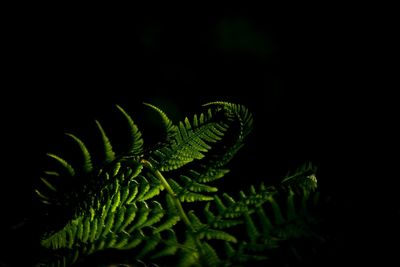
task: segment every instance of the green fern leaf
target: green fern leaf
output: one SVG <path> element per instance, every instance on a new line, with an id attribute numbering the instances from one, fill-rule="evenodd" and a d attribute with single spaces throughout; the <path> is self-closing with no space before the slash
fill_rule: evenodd
<path id="1" fill-rule="evenodd" d="M 253 118 L 251 113 L 245 106 L 227 102 L 220 101 L 216 101 L 214 102 L 210 102 L 202 106 L 217 106 L 223 109 L 227 112 L 228 118 L 236 117 L 240 124 L 240 129 L 239 139 L 243 139 L 251 132 L 253 124 Z"/>
<path id="2" fill-rule="evenodd" d="M 107 214 L 109 215 L 106 218 L 104 227 L 102 235 L 102 237 L 108 236 L 106 235 L 110 234 L 111 228 L 113 227 L 114 221 L 114 215 L 116 215 L 112 212 Z"/>
<path id="3" fill-rule="evenodd" d="M 151 108 L 157 112 L 160 116 L 162 120 L 162 122 L 166 132 L 166 140 L 172 140 L 172 139 L 175 135 L 177 131 L 177 128 L 173 123 L 163 111 L 157 107 L 151 104 L 147 103 L 142 103 L 145 105 Z"/>
<path id="4" fill-rule="evenodd" d="M 218 191 L 218 188 L 195 182 L 190 177 L 183 175 L 182 174 L 179 178 L 184 182 L 186 188 L 191 191 L 196 192 L 207 192 L 209 193 Z"/>
<path id="5" fill-rule="evenodd" d="M 171 196 L 167 194 L 168 195 L 165 195 L 166 200 L 167 212 L 168 218 L 159 225 L 157 226 L 155 232 L 160 232 L 165 230 L 170 229 L 175 225 L 177 224 L 177 222 L 181 220 L 181 216 L 180 218 L 178 211 L 175 206 L 174 202 Z"/>
<path id="6" fill-rule="evenodd" d="M 210 203 L 207 203 L 203 211 L 205 216 L 207 220 L 207 224 L 212 226 L 212 227 L 216 229 L 220 229 L 229 228 L 239 224 L 240 224 L 244 223 L 240 220 L 237 220 L 225 219 L 220 216 L 217 216 L 213 214 L 210 210 Z"/>
<path id="7" fill-rule="evenodd" d="M 161 232 L 170 229 L 174 226 L 181 220 L 180 216 L 176 215 L 172 215 L 174 216 L 169 216 L 164 222 L 156 227 L 156 231 L 154 232 Z"/>
<path id="8" fill-rule="evenodd" d="M 91 224 L 91 229 L 89 238 L 89 242 L 92 243 L 94 242 L 97 234 L 100 229 L 99 228 L 103 226 L 99 226 L 99 223 L 98 218 L 94 218 Z M 73 243 L 71 243 L 69 247 L 70 248 L 72 248 Z"/>
<path id="9" fill-rule="evenodd" d="M 167 235 L 168 236 L 164 239 L 161 241 L 165 244 L 164 248 L 159 250 L 150 257 L 152 259 L 162 258 L 168 256 L 175 255 L 178 249 L 178 243 L 179 245 L 175 232 L 171 229 L 169 229 L 165 231 L 164 230 L 163 235 Z M 154 232 L 157 233 L 157 231 Z"/>
<path id="10" fill-rule="evenodd" d="M 66 135 L 72 138 L 79 146 L 81 150 L 83 157 L 83 169 L 84 173 L 90 173 L 93 171 L 93 167 L 90 154 L 86 146 L 83 141 L 82 142 L 79 138 L 72 134 L 68 133 L 66 133 Z"/>
<path id="11" fill-rule="evenodd" d="M 258 216 L 262 229 L 263 236 L 265 237 L 269 237 L 271 230 L 273 227 L 272 223 L 271 222 L 267 216 L 263 208 L 260 206 L 261 207 L 257 207 L 256 212 Z"/>
<path id="12" fill-rule="evenodd" d="M 200 220 L 196 215 L 194 212 L 194 210 L 190 210 L 188 214 L 188 217 L 191 222 L 191 223 L 193 227 L 196 232 L 201 230 L 204 226 L 202 222 Z"/>
<path id="13" fill-rule="evenodd" d="M 141 227 L 146 227 L 151 226 L 156 223 L 159 222 L 164 215 L 165 213 L 160 203 L 156 201 L 152 201 L 152 205 L 150 214 L 146 221 Z M 156 229 L 155 227 L 154 229 Z"/>
<path id="14" fill-rule="evenodd" d="M 176 134 L 172 143 L 165 146 L 153 152 L 150 156 L 150 161 L 155 167 L 161 171 L 170 171 L 181 167 L 186 164 L 191 162 L 196 159 L 201 159 L 204 157 L 204 153 L 208 151 L 211 147 L 206 143 L 214 143 L 221 139 L 226 131 L 228 126 L 223 123 L 211 122 L 202 125 L 196 128 L 192 127 L 186 118 L 185 123 L 180 122 Z"/>
<path id="15" fill-rule="evenodd" d="M 131 236 L 127 235 L 129 236 L 125 235 L 120 235 L 119 234 L 118 239 L 114 245 L 113 244 L 112 248 L 119 249 L 124 249 L 127 245 L 129 241 L 129 237 Z"/>
<path id="16" fill-rule="evenodd" d="M 143 142 L 142 135 L 138 128 L 135 124 L 131 117 L 126 112 L 123 108 L 117 105 L 118 110 L 121 112 L 128 123 L 129 129 L 130 130 L 131 142 L 129 148 L 129 152 L 130 154 L 139 156 L 142 155 L 143 151 Z"/>
<path id="17" fill-rule="evenodd" d="M 133 225 L 128 228 L 127 232 L 130 233 L 139 228 L 146 222 L 151 210 L 150 209 L 145 201 L 140 201 L 140 207 Z"/>
<path id="18" fill-rule="evenodd" d="M 115 158 L 115 152 L 114 152 L 110 141 L 99 121 L 95 120 L 95 122 L 100 132 L 102 138 L 104 150 L 105 160 L 108 163 L 112 162 Z"/>
<path id="19" fill-rule="evenodd" d="M 118 232 L 118 231 L 122 225 L 125 219 L 126 219 L 125 215 L 126 211 L 126 207 L 122 206 L 123 207 L 119 207 L 116 216 L 115 214 L 115 218 L 116 218 L 112 228 L 113 233 L 114 232 Z"/>
<path id="20" fill-rule="evenodd" d="M 220 265 L 221 261 L 218 256 L 217 253 L 213 247 L 206 242 L 203 242 L 202 245 L 202 255 L 203 255 L 202 259 L 204 260 L 205 266 L 214 267 L 216 267 Z"/>
<path id="21" fill-rule="evenodd" d="M 129 189 L 129 185 L 124 187 L 121 190 L 121 195 L 120 199 L 121 205 L 125 204 L 129 196 L 130 191 Z"/>
<path id="22" fill-rule="evenodd" d="M 141 199 L 142 200 L 147 200 L 153 198 L 158 195 L 159 195 L 162 190 L 164 189 L 162 185 L 159 180 L 152 175 L 153 174 L 148 174 L 148 176 L 150 179 L 151 180 L 149 184 L 151 185 L 150 188 L 144 195 Z"/>
<path id="23" fill-rule="evenodd" d="M 133 180 L 129 182 L 129 194 L 126 200 L 126 203 L 129 204 L 133 202 L 136 197 L 138 193 L 138 191 L 139 185 L 137 181 Z"/>
<path id="24" fill-rule="evenodd" d="M 134 220 L 136 216 L 136 212 L 138 211 L 138 208 L 134 202 L 133 204 L 129 204 L 126 209 L 124 221 L 120 227 L 116 228 L 117 229 L 116 232 L 124 231 L 127 226 L 131 224 Z"/>
<path id="25" fill-rule="evenodd" d="M 83 231 L 82 242 L 85 243 L 88 241 L 91 230 L 91 226 L 90 219 L 88 216 L 87 219 L 86 217 L 83 223 Z M 65 233 L 65 231 L 62 232 Z"/>
<path id="26" fill-rule="evenodd" d="M 210 168 L 206 168 L 202 170 L 201 169 L 201 173 L 199 172 L 194 170 L 190 170 L 189 172 L 189 176 L 192 177 L 193 177 L 194 180 L 201 183 L 207 183 L 221 178 L 225 176 L 229 171 L 228 169 L 220 169 Z"/>
<path id="27" fill-rule="evenodd" d="M 253 243 L 259 238 L 260 234 L 253 220 L 249 214 L 247 213 L 245 213 L 244 216 L 245 221 L 246 229 L 248 236 L 249 237 L 251 242 Z"/>
<path id="28" fill-rule="evenodd" d="M 180 251 L 179 258 L 179 260 L 176 266 L 179 267 L 189 267 L 193 266 L 200 267 L 199 263 L 200 259 L 200 255 L 198 249 L 196 249 L 196 242 L 192 235 L 187 233 L 186 234 L 186 239 L 183 245 L 184 249 Z"/>
<path id="29" fill-rule="evenodd" d="M 285 221 L 282 214 L 281 209 L 274 199 L 272 198 L 270 198 L 269 201 L 271 204 L 273 211 L 276 224 L 283 224 Z"/>
<path id="30" fill-rule="evenodd" d="M 201 235 L 205 235 L 203 236 L 208 240 L 214 239 L 223 240 L 229 242 L 237 243 L 237 239 L 233 235 L 229 234 L 226 232 L 219 230 L 210 229 L 206 229 L 201 232 Z"/>
<path id="31" fill-rule="evenodd" d="M 128 242 L 124 247 L 125 250 L 129 250 L 134 248 L 138 246 L 146 237 L 143 233 L 142 231 L 138 230 L 133 233 L 131 241 Z"/>
<path id="32" fill-rule="evenodd" d="M 83 169 L 88 179 L 66 179 L 67 186 L 63 186 L 63 179 L 51 180 L 52 176 L 75 176 L 77 172 L 67 161 L 53 154 L 48 154 L 62 166 L 61 172 L 45 172 L 40 187 L 35 189 L 42 202 L 62 205 L 66 218 L 66 224 L 49 229 L 40 241 L 46 252 L 57 256 L 45 262 L 49 266 L 71 266 L 85 256 L 107 249 L 127 250 L 136 263 L 147 264 L 147 259 L 156 260 L 156 264 L 176 260 L 172 266 L 241 266 L 265 259 L 269 249 L 277 247 L 283 241 L 301 237 L 310 233 L 309 225 L 316 223 L 308 213 L 308 205 L 313 205 L 318 196 L 314 191 L 317 185 L 314 166 L 306 164 L 287 177 L 277 186 L 250 186 L 249 190 L 240 191 L 239 196 L 234 197 L 224 192 L 220 195 L 215 195 L 219 187 L 207 184 L 225 176 L 229 171 L 225 166 L 244 145 L 244 140 L 252 129 L 253 117 L 245 106 L 224 102 L 212 102 L 205 105 L 209 108 L 204 112 L 183 120 L 174 125 L 164 112 L 151 104 L 144 104 L 159 113 L 166 131 L 166 138 L 144 153 L 142 136 L 132 119 L 121 107 L 117 106 L 129 126 L 130 142 L 128 151 L 114 152 L 110 142 L 100 123 L 96 122 L 101 134 L 106 160 L 94 171 L 89 152 L 85 144 L 72 134 L 66 134 L 78 144 L 83 155 Z M 203 216 L 199 216 L 194 210 L 187 212 L 188 205 L 195 210 L 200 207 L 189 202 L 208 201 L 203 210 Z M 187 239 L 180 240 L 184 233 Z M 167 177 L 164 172 L 171 171 Z"/>
<path id="33" fill-rule="evenodd" d="M 218 196 L 215 196 L 214 199 L 214 201 L 219 212 L 221 213 L 225 212 L 226 208 L 227 209 L 226 207 L 222 201 Z"/>
<path id="34" fill-rule="evenodd" d="M 116 191 L 113 195 L 113 200 L 111 208 L 111 212 L 114 213 L 116 211 L 119 206 L 121 201 L 120 200 L 120 193 L 117 188 Z"/>
<path id="35" fill-rule="evenodd" d="M 112 173 L 111 177 L 114 178 L 118 177 L 118 176 L 120 172 L 121 166 L 122 166 L 121 162 L 115 162 L 115 164 L 113 164 L 112 170 L 111 175 Z"/>
<path id="36" fill-rule="evenodd" d="M 151 186 L 147 179 L 143 176 L 139 175 L 137 179 L 138 179 L 139 187 L 139 193 L 136 198 L 136 201 L 143 201 L 144 199 L 144 197 L 149 191 L 151 187 Z"/>
<path id="37" fill-rule="evenodd" d="M 62 168 L 63 166 L 66 171 L 67 171 L 70 176 L 75 176 L 75 171 L 74 169 L 67 161 L 56 155 L 55 154 L 47 153 L 48 156 L 54 159 L 61 164 Z"/>
<path id="38" fill-rule="evenodd" d="M 171 179 L 168 180 L 168 181 L 171 187 L 177 195 L 180 201 L 185 202 L 191 202 L 204 201 L 208 201 L 213 200 L 213 197 L 202 194 L 196 193 L 191 192 L 182 187 L 175 181 Z"/>
<path id="39" fill-rule="evenodd" d="M 146 242 L 141 250 L 137 255 L 137 258 L 141 259 L 142 258 L 150 252 L 154 250 L 160 242 L 161 238 L 161 235 L 158 233 L 153 233 L 153 234 L 147 237 L 146 238 Z"/>

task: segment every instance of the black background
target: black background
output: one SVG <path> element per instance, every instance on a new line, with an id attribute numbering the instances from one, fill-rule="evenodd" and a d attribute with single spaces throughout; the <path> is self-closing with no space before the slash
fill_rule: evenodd
<path id="1" fill-rule="evenodd" d="M 36 233 L 27 226 L 32 215 L 32 189 L 45 165 L 45 153 L 53 150 L 63 138 L 63 132 L 72 132 L 84 138 L 94 128 L 93 119 L 111 120 L 115 103 L 124 106 L 141 123 L 149 116 L 140 104 L 145 101 L 158 105 L 175 119 L 180 119 L 188 113 L 198 111 L 201 104 L 217 100 L 236 102 L 248 106 L 255 116 L 255 129 L 246 146 L 231 166 L 236 180 L 229 182 L 229 188 L 242 188 L 251 182 L 274 181 L 306 161 L 312 161 L 319 167 L 317 175 L 322 191 L 329 202 L 331 229 L 336 238 L 325 256 L 327 262 L 340 262 L 345 257 L 352 256 L 365 232 L 359 231 L 371 208 L 377 210 L 372 200 L 367 206 L 354 196 L 354 189 L 363 191 L 362 178 L 356 169 L 369 163 L 359 156 L 368 150 L 361 136 L 367 115 L 359 107 L 371 78 L 363 74 L 367 60 L 363 54 L 368 50 L 360 40 L 367 22 L 358 16 L 357 11 L 333 6 L 270 6 L 265 7 L 233 6 L 212 9 L 179 7 L 136 9 L 125 13 L 108 11 L 70 9 L 55 7 L 50 9 L 19 7 L 4 22 L 2 57 L 3 71 L 1 104 L 3 169 L 1 193 L 3 221 L 6 225 L 5 237 L 9 245 L 2 252 L 30 253 L 34 248 Z"/>

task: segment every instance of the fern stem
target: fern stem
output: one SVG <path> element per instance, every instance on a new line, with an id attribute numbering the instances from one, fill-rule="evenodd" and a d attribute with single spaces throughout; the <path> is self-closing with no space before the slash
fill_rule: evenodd
<path id="1" fill-rule="evenodd" d="M 155 169 L 151 164 L 151 163 L 146 160 L 142 159 L 141 162 L 144 166 L 151 170 L 155 176 L 159 179 L 166 190 L 172 197 L 175 205 L 183 222 L 188 226 L 191 231 L 194 231 L 193 225 L 191 223 L 181 204 L 181 203 L 176 194 L 171 187 L 168 182 L 159 170 Z"/>

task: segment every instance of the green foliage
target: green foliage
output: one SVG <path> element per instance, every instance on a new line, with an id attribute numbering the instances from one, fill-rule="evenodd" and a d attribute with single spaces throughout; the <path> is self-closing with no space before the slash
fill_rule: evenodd
<path id="1" fill-rule="evenodd" d="M 230 171 L 225 167 L 243 145 L 252 128 L 253 117 L 245 106 L 224 102 L 212 102 L 205 105 L 206 111 L 174 124 L 162 110 L 150 104 L 145 104 L 160 116 L 165 129 L 164 139 L 154 149 L 144 150 L 142 135 L 137 126 L 125 110 L 117 106 L 128 125 L 130 139 L 124 152 L 115 152 L 111 142 L 100 122 L 96 121 L 102 139 L 103 155 L 91 155 L 87 145 L 73 134 L 67 134 L 77 145 L 81 152 L 82 164 L 76 166 L 60 156 L 50 153 L 49 157 L 56 161 L 55 170 L 46 171 L 40 179 L 42 183 L 35 189 L 39 200 L 47 206 L 46 219 L 49 225 L 41 239 L 45 257 L 37 266 L 71 266 L 80 264 L 90 255 L 109 250 L 128 253 L 132 261 L 150 262 L 164 266 L 242 266 L 252 262 L 266 260 L 269 252 L 285 241 L 314 235 L 311 227 L 317 222 L 309 213 L 309 207 L 315 204 L 316 188 L 315 167 L 310 164 L 305 165 L 283 179 L 281 184 L 266 186 L 262 183 L 259 187 L 251 186 L 234 197 L 225 192 L 217 193 L 219 188 L 209 184 L 225 176 Z M 206 202 L 199 212 L 190 208 L 185 202 Z"/>

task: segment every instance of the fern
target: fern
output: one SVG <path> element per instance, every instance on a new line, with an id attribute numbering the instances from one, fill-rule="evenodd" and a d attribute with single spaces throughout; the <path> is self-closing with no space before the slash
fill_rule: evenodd
<path id="1" fill-rule="evenodd" d="M 308 163 L 286 177 L 277 185 L 251 187 L 234 197 L 225 192 L 218 192 L 218 187 L 210 183 L 225 176 L 229 171 L 226 166 L 243 145 L 252 128 L 253 118 L 248 109 L 241 105 L 224 102 L 205 103 L 206 111 L 174 124 L 162 110 L 150 104 L 144 104 L 155 111 L 161 119 L 165 130 L 165 138 L 152 149 L 145 149 L 141 132 L 128 113 L 118 105 L 117 109 L 127 123 L 130 137 L 125 151 L 114 151 L 112 143 L 99 121 L 95 121 L 101 136 L 103 155 L 91 154 L 86 143 L 73 134 L 67 134 L 81 151 L 82 163 L 75 166 L 61 156 L 51 153 L 47 155 L 55 161 L 54 169 L 44 172 L 40 179 L 41 183 L 35 190 L 39 200 L 48 208 L 47 216 L 48 228 L 42 235 L 41 244 L 46 256 L 38 266 L 70 266 L 80 264 L 88 257 L 102 251 L 115 250 L 128 255 L 137 262 L 151 262 L 165 266 L 221 266 L 242 265 L 255 261 L 264 261 L 268 252 L 278 247 L 284 241 L 313 235 L 312 226 L 317 222 L 310 214 L 309 209 L 317 195 L 316 188 L 315 167 Z M 200 213 L 184 202 L 206 202 Z"/>

